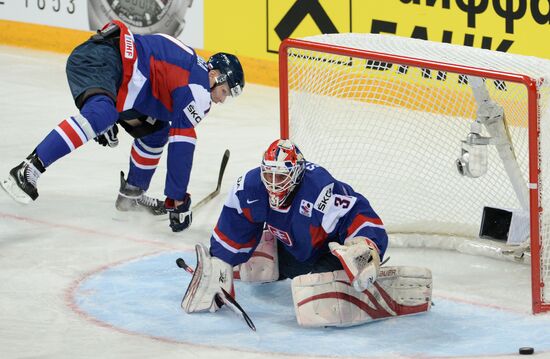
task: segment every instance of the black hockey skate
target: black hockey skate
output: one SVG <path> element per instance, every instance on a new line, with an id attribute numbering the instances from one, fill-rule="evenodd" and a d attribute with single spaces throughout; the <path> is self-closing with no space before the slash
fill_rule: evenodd
<path id="1" fill-rule="evenodd" d="M 145 191 L 135 186 L 128 184 L 124 177 L 124 172 L 120 171 L 120 185 L 119 194 L 115 203 L 116 209 L 123 212 L 127 212 L 131 211 L 136 212 L 146 212 L 156 216 L 167 214 L 167 211 L 164 205 L 164 202 L 158 199 L 150 197 L 145 194 Z"/>
<path id="2" fill-rule="evenodd" d="M 21 164 L 11 169 L 9 177 L 1 182 L 3 189 L 18 202 L 25 204 L 27 204 L 35 200 L 38 196 L 37 185 L 37 181 L 41 174 L 46 170 L 43 164 L 34 151 Z"/>

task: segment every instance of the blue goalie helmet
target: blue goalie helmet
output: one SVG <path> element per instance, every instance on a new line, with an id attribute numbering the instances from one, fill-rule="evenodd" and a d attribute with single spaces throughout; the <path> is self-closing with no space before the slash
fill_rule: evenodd
<path id="1" fill-rule="evenodd" d="M 208 63 L 209 70 L 217 69 L 222 74 L 216 78 L 216 85 L 227 82 L 230 88 L 231 96 L 235 97 L 241 94 L 245 84 L 243 69 L 238 58 L 234 55 L 226 53 L 216 53 L 209 58 Z"/>

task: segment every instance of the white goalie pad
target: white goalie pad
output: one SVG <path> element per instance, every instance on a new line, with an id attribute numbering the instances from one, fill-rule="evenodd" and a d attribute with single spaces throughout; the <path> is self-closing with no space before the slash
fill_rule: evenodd
<path id="1" fill-rule="evenodd" d="M 373 285 L 363 292 L 356 291 L 350 283 L 349 278 L 343 270 L 331 272 L 308 274 L 296 277 L 292 281 L 292 293 L 297 321 L 300 326 L 309 327 L 319 327 L 332 326 L 343 327 L 357 325 L 386 318 L 427 312 L 431 308 L 432 280 L 431 271 L 427 268 L 403 266 L 382 267 L 377 280 Z"/>
<path id="2" fill-rule="evenodd" d="M 238 276 L 243 282 L 253 282 L 264 283 L 276 281 L 279 276 L 277 246 L 277 241 L 270 231 L 264 231 L 259 244 L 248 261 L 240 265 Z"/>
<path id="3" fill-rule="evenodd" d="M 181 307 L 188 313 L 209 311 L 214 312 L 220 308 L 221 304 L 216 302 L 215 298 L 217 294 L 222 292 L 221 287 L 231 294 L 233 287 L 233 269 L 231 265 L 215 257 L 211 257 L 207 248 L 201 244 L 197 244 L 195 248 L 197 257 L 197 264 L 192 279 L 182 300 Z"/>

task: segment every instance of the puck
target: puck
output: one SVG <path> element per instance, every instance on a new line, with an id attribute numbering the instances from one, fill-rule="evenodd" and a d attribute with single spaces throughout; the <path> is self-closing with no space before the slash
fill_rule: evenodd
<path id="1" fill-rule="evenodd" d="M 519 348 L 519 354 L 526 355 L 533 354 L 534 352 L 534 348 L 532 347 L 523 347 Z"/>

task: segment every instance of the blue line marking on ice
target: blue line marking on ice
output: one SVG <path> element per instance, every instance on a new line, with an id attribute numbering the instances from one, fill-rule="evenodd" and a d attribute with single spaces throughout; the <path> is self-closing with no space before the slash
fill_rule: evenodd
<path id="1" fill-rule="evenodd" d="M 303 355 L 311 355 L 368 357 L 389 355 L 418 356 L 463 356 L 516 354 L 519 347 L 528 346 L 535 347 L 537 353 L 550 351 L 550 316 L 536 316 L 434 298 L 435 304 L 429 313 L 380 321 L 350 328 L 332 328 L 306 329 L 298 326 L 295 319 L 289 281 L 264 284 L 235 283 L 237 299 L 253 320 L 257 328 L 256 333 L 249 329 L 244 321 L 226 308 L 214 313 L 199 313 L 188 315 L 180 308 L 180 302 L 190 280 L 190 275 L 175 265 L 178 256 L 194 267 L 196 255 L 192 252 L 170 252 L 133 261 L 112 267 L 86 278 L 74 291 L 74 301 L 79 308 L 90 316 L 123 330 L 174 341 L 249 351 Z"/>

